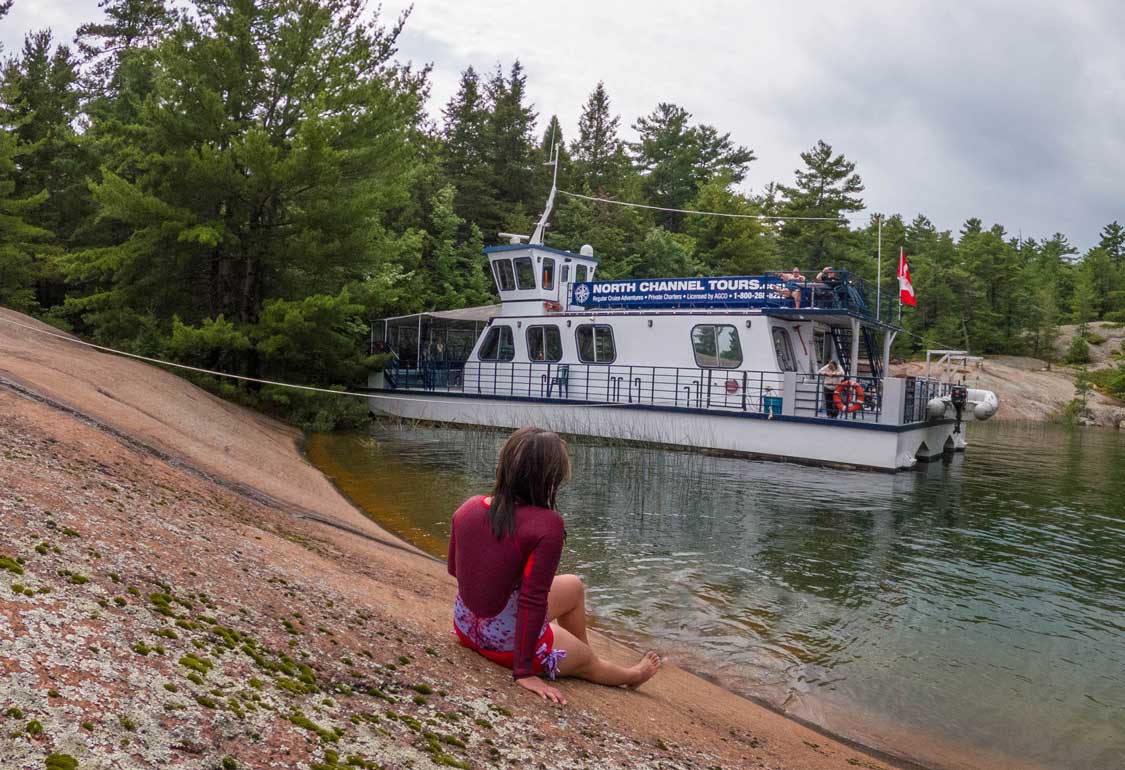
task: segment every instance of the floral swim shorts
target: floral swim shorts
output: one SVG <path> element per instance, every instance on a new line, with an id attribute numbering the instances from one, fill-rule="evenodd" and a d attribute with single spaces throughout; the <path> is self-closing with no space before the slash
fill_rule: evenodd
<path id="1" fill-rule="evenodd" d="M 481 618 L 466 607 L 458 594 L 454 607 L 454 632 L 462 645 L 501 665 L 511 669 L 514 663 L 516 613 L 519 594 L 518 590 L 512 592 L 504 608 L 496 616 Z M 549 622 L 544 621 L 537 644 L 533 665 L 536 674 L 546 672 L 551 680 L 557 677 L 559 663 L 566 655 L 566 650 L 553 650 L 554 634 Z"/>

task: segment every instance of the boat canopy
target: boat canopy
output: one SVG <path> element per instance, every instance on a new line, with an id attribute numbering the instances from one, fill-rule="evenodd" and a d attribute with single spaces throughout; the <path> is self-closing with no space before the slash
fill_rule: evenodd
<path id="1" fill-rule="evenodd" d="M 394 353 L 405 366 L 416 366 L 425 362 L 466 361 L 477 339 L 492 318 L 500 314 L 501 308 L 499 303 L 467 308 L 416 313 L 386 318 L 373 323 L 371 329 L 371 353 Z"/>

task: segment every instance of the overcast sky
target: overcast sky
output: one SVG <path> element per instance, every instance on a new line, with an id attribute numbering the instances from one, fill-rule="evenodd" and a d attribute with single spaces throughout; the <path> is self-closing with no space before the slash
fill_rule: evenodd
<path id="1" fill-rule="evenodd" d="M 603 79 L 625 129 L 661 101 L 676 102 L 757 153 L 745 187 L 754 192 L 770 181 L 791 182 L 801 152 L 822 138 L 855 162 L 866 184 L 867 211 L 928 215 L 939 228 L 957 230 L 968 216 L 1003 224 L 1010 233 L 1041 238 L 1061 230 L 1079 247 L 1093 246 L 1104 223 L 1125 220 L 1125 3 L 1110 0 L 913 2 L 864 0 L 816 2 L 601 0 L 537 3 L 508 0 L 418 0 L 401 42 L 401 58 L 434 63 L 430 111 L 436 115 L 455 90 L 459 72 L 470 64 L 483 71 L 521 59 L 542 128 L 554 112 L 572 139 L 581 105 L 596 82 Z M 51 25 L 61 39 L 69 39 L 78 23 L 97 16 L 97 0 L 17 0 L 0 33 L 8 55 L 15 52 L 25 30 Z M 383 0 L 387 20 L 409 4 L 402 0 Z"/>

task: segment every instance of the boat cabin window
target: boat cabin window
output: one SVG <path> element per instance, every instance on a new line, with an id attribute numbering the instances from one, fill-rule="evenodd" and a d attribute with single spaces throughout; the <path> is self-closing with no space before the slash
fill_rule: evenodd
<path id="1" fill-rule="evenodd" d="M 579 264 L 575 266 L 575 282 L 581 283 L 588 281 L 587 270 L 587 266 L 583 264 Z"/>
<path id="2" fill-rule="evenodd" d="M 557 326 L 551 325 L 529 326 L 526 333 L 528 356 L 531 361 L 557 362 L 562 359 L 562 347 L 560 330 Z"/>
<path id="3" fill-rule="evenodd" d="M 499 325 L 489 329 L 481 345 L 478 357 L 483 361 L 510 361 L 514 359 L 515 352 L 514 347 L 514 341 L 511 326 Z"/>
<path id="4" fill-rule="evenodd" d="M 554 289 L 555 260 L 551 258 L 544 258 L 542 264 L 542 289 L 546 290 L 550 290 Z"/>
<path id="5" fill-rule="evenodd" d="M 797 371 L 797 360 L 795 356 L 790 336 L 787 330 L 780 328 L 774 328 L 772 332 L 778 366 L 783 371 Z"/>
<path id="6" fill-rule="evenodd" d="M 616 356 L 612 327 L 608 325 L 599 325 L 588 324 L 578 326 L 576 330 L 576 336 L 579 360 L 584 363 L 612 363 Z"/>
<path id="7" fill-rule="evenodd" d="M 692 341 L 696 363 L 701 368 L 737 368 L 742 364 L 743 358 L 737 328 L 731 325 L 696 325 L 692 331 Z"/>
<path id="8" fill-rule="evenodd" d="M 536 288 L 535 281 L 535 272 L 530 257 L 521 257 L 514 260 L 515 264 L 517 283 L 519 290 L 533 290 Z"/>
<path id="9" fill-rule="evenodd" d="M 566 284 L 569 280 L 570 265 L 562 265 L 560 273 L 560 283 Z"/>
<path id="10" fill-rule="evenodd" d="M 515 289 L 515 279 L 512 264 L 510 259 L 503 259 L 494 261 L 495 278 L 499 291 L 510 291 Z"/>

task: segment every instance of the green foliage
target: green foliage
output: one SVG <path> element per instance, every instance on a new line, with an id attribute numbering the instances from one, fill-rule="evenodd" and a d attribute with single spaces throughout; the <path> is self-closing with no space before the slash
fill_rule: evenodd
<path id="1" fill-rule="evenodd" d="M 1108 395 L 1120 399 L 1125 399 L 1125 364 L 1119 364 L 1116 368 L 1102 369 L 1085 373 L 1086 377 L 1090 383 Z"/>
<path id="2" fill-rule="evenodd" d="M 632 257 L 632 274 L 638 277 L 679 276 L 690 276 L 700 274 L 702 265 L 692 257 L 692 241 L 690 237 L 681 234 L 669 232 L 660 226 L 649 231 L 637 254 Z"/>
<path id="3" fill-rule="evenodd" d="M 633 126 L 640 138 L 630 146 L 635 166 L 642 175 L 642 189 L 647 199 L 659 207 L 684 208 L 697 194 L 702 185 L 717 177 L 723 177 L 736 184 L 745 177 L 747 166 L 756 158 L 751 150 L 733 144 L 729 134 L 720 134 L 712 125 L 690 125 L 691 114 L 678 105 L 661 102 L 649 116 L 640 117 Z M 662 214 L 659 219 L 666 226 L 677 229 L 683 215 Z"/>
<path id="4" fill-rule="evenodd" d="M 847 160 L 843 154 L 833 155 L 832 147 L 821 139 L 813 148 L 800 154 L 805 167 L 795 170 L 795 185 L 779 187 L 783 197 L 780 209 L 781 213 L 792 217 L 842 217 L 862 210 L 865 206 L 859 195 L 864 189 L 861 178 L 855 171 L 855 163 Z M 786 222 L 780 234 L 780 247 L 788 263 L 821 266 L 843 263 L 851 240 L 851 235 L 846 220 L 839 219 L 834 221 L 813 221 L 791 220 Z"/>
<path id="5" fill-rule="evenodd" d="M 76 758 L 68 754 L 52 753 L 45 758 L 44 766 L 46 770 L 77 770 L 79 766 Z"/>
<path id="6" fill-rule="evenodd" d="M 599 81 L 584 105 L 578 122 L 579 136 L 571 145 L 577 182 L 581 188 L 598 193 L 615 192 L 620 189 L 623 176 L 627 173 L 629 163 L 625 153 L 625 147 L 619 136 L 620 117 L 612 113 L 610 101 L 603 82 Z"/>
<path id="7" fill-rule="evenodd" d="M 1064 357 L 1064 363 L 1075 365 L 1080 365 L 1090 363 L 1092 359 L 1090 354 L 1089 345 L 1082 334 L 1078 334 L 1073 339 L 1070 344 Z"/>
<path id="8" fill-rule="evenodd" d="M 494 286 L 481 250 L 505 232 L 531 233 L 548 189 L 551 146 L 559 149 L 559 187 L 595 200 L 557 196 L 546 241 L 569 251 L 590 243 L 601 260 L 599 277 L 756 274 L 798 265 L 811 275 L 829 263 L 884 287 L 884 317 L 893 312 L 897 248 L 906 247 L 919 302 L 905 313 L 894 353 L 906 356 L 926 347 L 963 347 L 981 353 L 1025 353 L 1053 361 L 1060 322 L 1125 321 L 1125 227 L 1107 223 L 1093 248 L 1081 255 L 1062 233 L 1038 241 L 1014 237 L 973 217 L 958 231 L 940 230 L 925 217 L 873 214 L 863 225 L 848 224 L 865 207 L 856 164 L 822 140 L 803 154 L 793 177 L 740 191 L 755 154 L 716 127 L 695 122 L 686 108 L 663 101 L 635 121 L 636 142 L 625 144 L 605 84 L 597 82 L 577 116 L 577 134 L 564 138 L 558 116 L 539 122 L 526 73 L 518 60 L 481 76 L 468 66 L 437 127 L 425 115 L 429 73 L 395 61 L 406 15 L 386 24 L 365 10 L 364 0 L 213 0 L 183 4 L 160 0 L 103 0 L 100 17 L 79 25 L 75 53 L 45 32 L 32 32 L 0 69 L 0 302 L 103 344 L 236 375 L 338 389 L 359 385 L 382 361 L 367 354 L 368 324 L 383 316 L 492 303 Z M 313 429 L 361 425 L 367 417 L 363 399 L 192 375 L 193 380 L 221 395 Z M 610 205 L 610 200 L 735 215 L 708 217 Z M 1099 338 L 1079 335 L 1066 359 L 1088 360 L 1079 347 Z M 882 275 L 876 275 L 879 226 L 883 236 Z M 167 603 L 153 611 L 175 615 Z"/>
<path id="9" fill-rule="evenodd" d="M 32 311 L 37 305 L 34 286 L 44 271 L 44 256 L 53 253 L 48 245 L 52 237 L 51 232 L 31 223 L 30 218 L 48 198 L 46 189 L 22 198 L 16 191 L 19 173 L 16 163 L 17 148 L 15 139 L 10 133 L 0 132 L 0 304 L 22 311 Z"/>

